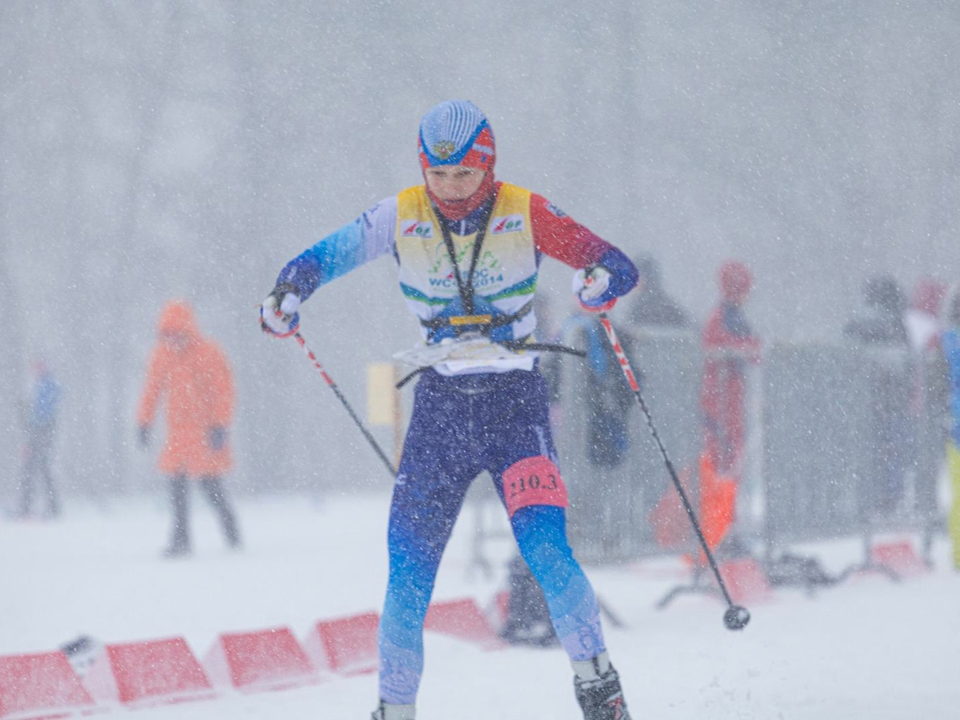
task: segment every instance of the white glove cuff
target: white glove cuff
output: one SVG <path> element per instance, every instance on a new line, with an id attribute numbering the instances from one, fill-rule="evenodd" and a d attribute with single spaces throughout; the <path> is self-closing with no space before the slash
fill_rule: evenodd
<path id="1" fill-rule="evenodd" d="M 597 299 L 606 292 L 610 284 L 611 274 L 605 268 L 599 267 L 595 267 L 588 276 L 583 269 L 577 271 L 574 276 L 573 285 L 573 292 L 578 295 L 581 300 L 587 302 Z"/>
<path id="2" fill-rule="evenodd" d="M 297 313 L 301 300 L 297 295 L 292 293 L 286 293 L 280 306 L 280 311 L 285 315 L 291 316 Z"/>

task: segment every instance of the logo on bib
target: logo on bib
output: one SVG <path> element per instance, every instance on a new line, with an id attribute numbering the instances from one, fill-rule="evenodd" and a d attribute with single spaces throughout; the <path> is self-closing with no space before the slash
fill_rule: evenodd
<path id="1" fill-rule="evenodd" d="M 402 221 L 400 225 L 401 229 L 401 237 L 417 237 L 429 239 L 433 237 L 433 226 L 431 222 L 414 220 Z"/>
<path id="2" fill-rule="evenodd" d="M 522 231 L 524 228 L 524 217 L 519 214 L 515 214 L 504 217 L 492 218 L 490 234 L 495 235 Z"/>
<path id="3" fill-rule="evenodd" d="M 554 204 L 547 202 L 545 208 L 550 212 L 558 218 L 563 218 L 568 217 L 566 213 Z"/>

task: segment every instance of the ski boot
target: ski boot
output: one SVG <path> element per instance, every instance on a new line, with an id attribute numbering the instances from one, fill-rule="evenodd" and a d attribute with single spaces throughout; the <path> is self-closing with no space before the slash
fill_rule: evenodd
<path id="1" fill-rule="evenodd" d="M 371 716 L 371 720 L 415 720 L 415 705 L 404 705 L 388 704 L 381 701 L 376 709 Z"/>
<path id="2" fill-rule="evenodd" d="M 575 663 L 577 673 L 574 679 L 575 693 L 584 715 L 584 720 L 631 720 L 623 694 L 618 673 L 603 654 L 600 658 L 596 658 L 590 663 L 582 663 L 593 666 L 585 671 L 580 667 L 581 663 Z"/>

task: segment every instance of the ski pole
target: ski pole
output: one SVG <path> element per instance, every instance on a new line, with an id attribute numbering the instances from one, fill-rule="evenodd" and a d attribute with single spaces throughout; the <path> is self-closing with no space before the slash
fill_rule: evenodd
<path id="1" fill-rule="evenodd" d="M 693 508 L 681 483 L 672 462 L 669 457 L 653 421 L 652 416 L 641 394 L 640 386 L 612 325 L 606 313 L 601 311 L 599 318 L 626 380 L 644 415 L 651 434 L 658 448 L 676 490 L 679 495 L 692 526 L 705 553 L 722 594 L 728 605 L 723 617 L 725 626 L 731 630 L 739 630 L 744 628 L 750 620 L 750 613 L 745 607 L 734 604 L 723 580 L 716 562 L 709 548 Z"/>
<path id="2" fill-rule="evenodd" d="M 301 333 L 297 331 L 293 335 L 313 364 L 319 371 L 325 382 L 335 394 L 388 470 L 392 477 L 396 477 L 397 471 L 374 437 L 365 426 L 332 378 L 328 374 L 306 342 Z"/>

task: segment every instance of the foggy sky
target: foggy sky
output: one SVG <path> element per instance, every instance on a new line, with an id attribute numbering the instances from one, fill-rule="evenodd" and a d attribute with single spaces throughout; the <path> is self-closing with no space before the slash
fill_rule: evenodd
<path id="1" fill-rule="evenodd" d="M 243 473 L 251 486 L 335 486 L 361 474 L 386 483 L 382 469 L 296 348 L 261 337 L 255 310 L 287 260 L 373 203 L 419 180 L 415 132 L 421 113 L 443 98 L 469 97 L 488 114 L 498 142 L 497 176 L 539 192 L 628 253 L 651 252 L 662 262 L 666 287 L 702 321 L 716 298 L 717 265 L 732 257 L 750 264 L 757 282 L 748 313 L 765 338 L 833 337 L 858 304 L 861 281 L 873 272 L 892 271 L 908 288 L 923 273 L 956 279 L 960 265 L 957 168 L 960 161 L 960 8 L 952 2 L 727 0 L 518 4 L 499 1 L 466 5 L 407 2 L 86 2 L 8 0 L 0 5 L 0 286 L 6 309 L 0 473 L 11 476 L 19 438 L 11 400 L 25 389 L 30 358 L 46 355 L 67 389 L 60 460 L 74 486 L 105 491 L 141 489 L 156 481 L 152 458 L 133 449 L 134 410 L 162 301 L 180 295 L 195 302 L 202 327 L 226 346 L 240 383 L 241 413 L 235 433 Z M 304 308 L 304 331 L 349 397 L 364 404 L 365 367 L 415 343 L 417 326 L 402 304 L 391 260 L 383 259 L 315 295 Z M 562 315 L 569 307 L 570 270 L 547 259 L 541 281 Z"/>

